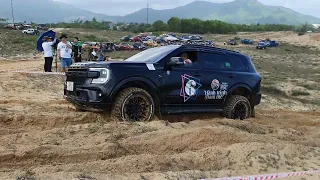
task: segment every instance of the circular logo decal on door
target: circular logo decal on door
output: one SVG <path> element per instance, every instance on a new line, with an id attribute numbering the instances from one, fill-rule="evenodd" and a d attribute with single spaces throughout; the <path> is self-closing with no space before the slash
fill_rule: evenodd
<path id="1" fill-rule="evenodd" d="M 211 84 L 211 88 L 214 90 L 218 90 L 220 86 L 220 82 L 216 79 L 214 79 Z"/>
<path id="2" fill-rule="evenodd" d="M 190 80 L 186 83 L 185 87 L 185 91 L 188 96 L 194 96 L 196 93 L 196 88 L 197 84 L 194 80 Z"/>

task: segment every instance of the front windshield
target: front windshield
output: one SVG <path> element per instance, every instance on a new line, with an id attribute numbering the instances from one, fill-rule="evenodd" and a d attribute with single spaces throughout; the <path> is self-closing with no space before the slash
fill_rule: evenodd
<path id="1" fill-rule="evenodd" d="M 163 47 L 158 47 L 149 49 L 141 52 L 125 60 L 126 61 L 138 62 L 153 63 L 157 62 L 168 54 L 170 53 L 179 47 L 181 46 L 161 46 Z"/>

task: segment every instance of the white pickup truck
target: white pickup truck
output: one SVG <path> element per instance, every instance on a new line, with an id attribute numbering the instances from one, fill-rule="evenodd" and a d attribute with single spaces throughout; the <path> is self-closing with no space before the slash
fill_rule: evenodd
<path id="1" fill-rule="evenodd" d="M 21 32 L 24 34 L 37 35 L 39 34 L 39 31 L 35 29 L 26 29 Z"/>

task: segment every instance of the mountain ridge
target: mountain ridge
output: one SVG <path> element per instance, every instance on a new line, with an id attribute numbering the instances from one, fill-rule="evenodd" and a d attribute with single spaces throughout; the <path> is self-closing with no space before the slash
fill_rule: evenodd
<path id="1" fill-rule="evenodd" d="M 280 6 L 272 6 L 266 5 L 256 0 L 233 0 L 235 1 L 224 3 L 216 3 L 205 1 L 194 1 L 188 4 L 169 9 L 164 9 L 160 10 L 149 8 L 149 23 L 152 23 L 158 20 L 167 21 L 172 17 L 176 17 L 185 19 L 196 18 L 203 20 L 221 20 L 229 23 L 244 24 L 287 24 L 294 25 L 308 23 L 320 23 L 320 18 L 315 17 L 308 15 L 304 15 L 291 9 Z M 144 8 L 124 16 L 110 16 L 100 13 L 96 13 L 86 10 L 80 9 L 74 6 L 60 2 L 51 0 L 28 0 L 27 4 L 25 0 L 14 0 L 14 9 L 16 21 L 32 21 L 40 23 L 45 23 L 68 22 L 79 19 L 84 20 L 90 20 L 95 17 L 98 21 L 127 22 L 126 23 L 132 22 L 143 23 L 147 23 L 147 8 Z M 11 19 L 11 8 L 10 3 L 0 5 L 0 17 Z"/>
<path id="2" fill-rule="evenodd" d="M 166 21 L 173 16 L 181 18 L 196 18 L 204 20 L 219 20 L 231 23 L 244 24 L 254 24 L 258 23 L 263 24 L 267 23 L 270 24 L 290 24 L 294 25 L 306 23 L 316 23 L 320 22 L 320 18 L 315 17 L 308 15 L 304 15 L 285 7 L 279 6 L 272 6 L 266 5 L 256 0 L 235 0 L 235 1 L 224 3 L 216 3 L 204 1 L 195 1 L 188 4 L 184 6 L 180 6 L 175 8 L 162 10 L 149 9 L 149 19 L 153 22 L 156 20 Z M 127 15 L 122 18 L 121 21 L 132 22 L 146 22 L 146 18 L 142 17 L 146 15 L 146 8 L 143 9 Z M 183 13 L 188 11 L 189 14 Z"/>

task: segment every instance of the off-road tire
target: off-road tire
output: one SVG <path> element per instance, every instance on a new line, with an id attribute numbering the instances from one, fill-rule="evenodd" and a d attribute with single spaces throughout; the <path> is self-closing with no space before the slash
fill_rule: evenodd
<path id="1" fill-rule="evenodd" d="M 147 109 L 146 115 L 147 116 L 142 119 L 137 120 L 140 121 L 149 121 L 153 118 L 155 109 L 155 105 L 154 101 L 152 97 L 146 90 L 139 88 L 132 87 L 132 88 L 123 89 L 117 96 L 111 109 L 111 118 L 117 121 L 127 121 L 131 122 L 134 121 L 129 119 L 125 112 L 125 107 L 130 99 L 130 98 L 137 97 L 142 98 L 149 107 Z"/>
<path id="2" fill-rule="evenodd" d="M 239 95 L 233 95 L 229 97 L 223 110 L 223 116 L 229 119 L 238 119 L 243 120 L 249 118 L 251 115 L 251 107 L 250 103 L 247 98 L 244 97 Z M 241 117 L 235 117 L 234 112 L 235 108 L 238 104 L 239 105 L 243 106 L 245 112 L 242 113 L 245 113 L 239 116 Z"/>

